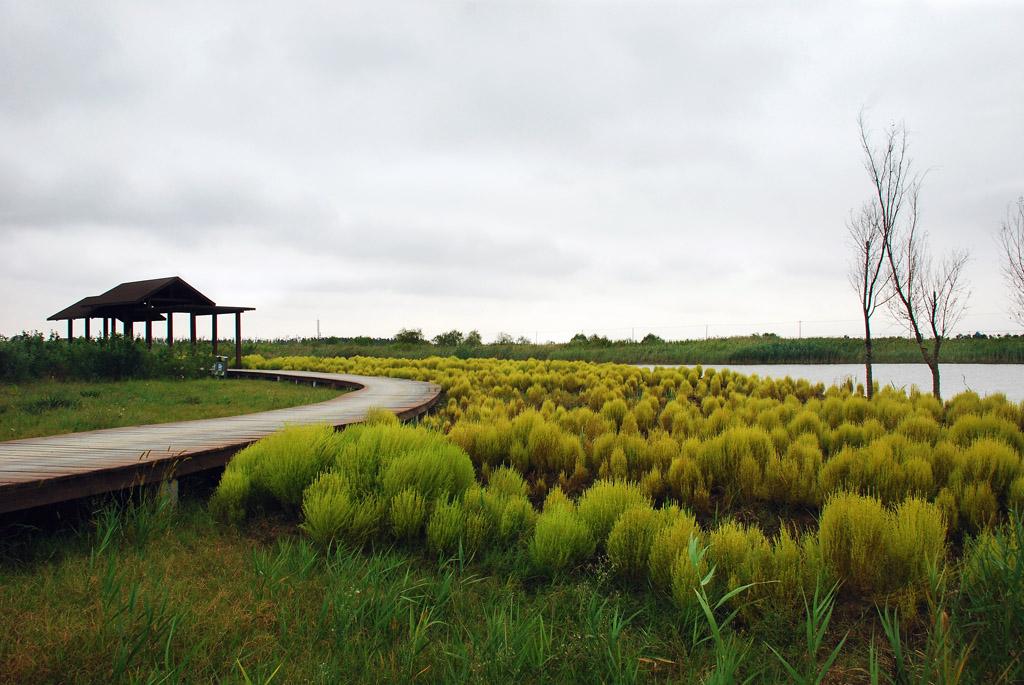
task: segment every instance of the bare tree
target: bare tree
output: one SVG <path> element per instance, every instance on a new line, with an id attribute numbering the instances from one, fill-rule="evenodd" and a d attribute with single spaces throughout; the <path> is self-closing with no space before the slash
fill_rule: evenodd
<path id="1" fill-rule="evenodd" d="M 964 266 L 968 258 L 967 251 L 955 252 L 940 262 L 934 264 L 927 250 L 927 236 L 919 230 L 919 198 L 922 177 L 915 172 L 909 154 L 907 131 L 903 125 L 892 124 L 886 129 L 881 146 L 873 145 L 863 114 L 858 120 L 866 169 L 872 182 L 883 239 L 883 247 L 890 272 L 891 310 L 895 317 L 904 324 L 912 335 L 932 376 L 932 393 L 941 400 L 939 357 L 943 342 L 965 312 L 968 292 L 962 280 Z"/>
<path id="2" fill-rule="evenodd" d="M 1015 209 L 1012 205 L 1007 212 L 1007 216 L 1001 226 L 999 237 L 1002 250 L 1003 261 L 1003 272 L 1007 286 L 1010 288 L 1012 304 L 1011 315 L 1019 324 L 1024 325 L 1024 195 L 1017 200 Z"/>
<path id="3" fill-rule="evenodd" d="M 863 205 L 859 214 L 850 217 L 847 228 L 854 251 L 854 258 L 850 265 L 848 276 L 850 284 L 859 297 L 864 324 L 865 339 L 864 360 L 866 379 L 866 392 L 869 399 L 873 396 L 873 353 L 871 327 L 871 319 L 878 307 L 886 303 L 892 296 L 889 286 L 891 272 L 888 267 L 881 219 L 877 203 L 869 202 Z"/>

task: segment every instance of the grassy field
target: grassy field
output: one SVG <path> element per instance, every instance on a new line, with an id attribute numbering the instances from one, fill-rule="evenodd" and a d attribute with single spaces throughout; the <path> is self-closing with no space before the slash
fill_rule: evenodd
<path id="1" fill-rule="evenodd" d="M 93 515 L 8 518 L 0 542 L 0 676 L 13 682 L 571 682 L 1016 683 L 1024 679 L 1024 528 L 1018 513 L 1024 504 L 1024 407 L 997 396 L 960 395 L 947 401 L 884 389 L 870 402 L 848 386 L 836 388 L 694 368 L 655 370 L 572 362 L 248 357 L 245 364 L 414 378 L 442 384 L 447 399 L 415 426 L 403 426 L 383 411 L 340 433 L 318 426 L 289 428 L 247 448 L 230 462 L 210 497 L 189 486 L 177 510 L 159 498 L 98 507 Z"/>
<path id="2" fill-rule="evenodd" d="M 421 550 L 389 547 L 362 551 L 336 547 L 325 550 L 296 535 L 293 520 L 270 517 L 236 529 L 214 522 L 201 502 L 185 502 L 176 512 L 155 502 L 141 507 L 107 508 L 78 533 L 8 536 L 0 549 L 0 682 L 270 682 L 576 683 L 648 681 L 700 682 L 714 672 L 716 650 L 711 639 L 693 648 L 694 635 L 654 597 L 623 586 L 597 564 L 556 582 L 529 577 L 529 563 L 520 550 L 495 551 L 470 563 L 430 557 Z M 848 631 L 852 632 L 829 682 L 865 681 L 873 608 L 849 608 L 834 620 L 822 656 Z M 792 646 L 785 627 L 761 623 L 746 664 L 765 682 L 778 682 L 786 673 L 767 645 L 779 646 L 790 661 L 799 662 L 801 645 Z"/>
<path id="3" fill-rule="evenodd" d="M 863 359 L 863 342 L 856 338 L 783 338 L 771 335 L 755 335 L 704 340 L 631 342 L 598 338 L 570 343 L 461 345 L 399 344 L 392 340 L 363 338 L 347 339 L 336 338 L 246 342 L 246 354 L 259 354 L 265 357 L 298 356 L 355 356 L 425 358 L 432 356 L 466 358 L 491 358 L 517 360 L 574 360 L 598 362 L 680 364 L 748 364 L 861 363 Z M 942 348 L 941 361 L 945 363 L 1024 363 L 1024 336 L 993 338 L 959 338 L 946 341 Z M 874 341 L 874 357 L 876 363 L 921 363 L 921 353 L 911 340 L 902 338 L 879 338 Z"/>
<path id="4" fill-rule="evenodd" d="M 323 401 L 337 395 L 339 391 L 294 384 L 231 380 L 201 379 L 197 380 L 140 380 L 97 382 L 72 382 L 42 381 L 0 385 L 0 440 L 6 440 L 114 427 L 236 415 Z"/>

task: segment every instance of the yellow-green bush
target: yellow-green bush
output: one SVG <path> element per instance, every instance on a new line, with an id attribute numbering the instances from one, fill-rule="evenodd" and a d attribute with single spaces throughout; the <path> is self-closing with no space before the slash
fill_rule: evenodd
<path id="1" fill-rule="evenodd" d="M 246 448 L 248 458 L 252 460 L 249 472 L 254 487 L 267 493 L 276 500 L 288 507 L 298 508 L 302 501 L 303 491 L 316 477 L 331 465 L 337 446 L 337 435 L 330 425 L 307 425 L 303 426 L 291 426 L 264 438 Z M 243 458 L 240 464 L 245 464 L 247 460 Z"/>
<path id="2" fill-rule="evenodd" d="M 407 488 L 391 498 L 389 513 L 389 520 L 392 532 L 396 539 L 410 542 L 419 538 L 423 530 L 427 514 L 427 503 L 424 497 L 413 488 Z"/>
<path id="3" fill-rule="evenodd" d="M 717 577 L 730 588 L 763 580 L 763 571 L 771 550 L 770 546 L 763 532 L 759 528 L 728 521 L 709 533 L 708 540 L 708 552 L 709 562 L 714 565 Z"/>
<path id="4" fill-rule="evenodd" d="M 458 552 L 462 543 L 464 523 L 464 513 L 461 501 L 457 500 L 445 501 L 438 501 L 430 516 L 426 531 L 428 549 L 438 555 L 452 555 Z"/>
<path id="5" fill-rule="evenodd" d="M 686 553 L 687 547 L 691 538 L 701 539 L 701 530 L 695 518 L 686 511 L 676 510 L 655 534 L 651 544 L 648 562 L 649 576 L 654 587 L 666 592 L 671 591 L 672 570 L 678 556 Z"/>
<path id="6" fill-rule="evenodd" d="M 818 537 L 824 562 L 832 573 L 862 593 L 873 594 L 905 589 L 924 589 L 929 564 L 939 564 L 944 554 L 947 523 L 940 507 L 917 498 L 906 499 L 893 510 L 887 509 L 876 499 L 844 492 L 831 498 L 824 508 L 820 521 Z"/>
<path id="7" fill-rule="evenodd" d="M 578 503 L 577 510 L 582 521 L 586 524 L 598 545 L 603 547 L 616 520 L 623 512 L 634 507 L 651 505 L 650 500 L 636 484 L 622 481 L 598 481 L 584 492 Z"/>
<path id="8" fill-rule="evenodd" d="M 214 517 L 220 520 L 238 524 L 244 520 L 251 505 L 252 484 L 249 475 L 240 469 L 228 469 L 223 474 L 221 480 L 209 501 L 209 508 Z"/>
<path id="9" fill-rule="evenodd" d="M 342 533 L 351 523 L 355 508 L 350 495 L 348 484 L 341 474 L 334 472 L 329 472 L 321 475 L 307 488 L 303 496 L 302 509 L 304 520 L 300 527 L 317 543 L 325 546 L 340 537 Z"/>
<path id="10" fill-rule="evenodd" d="M 609 534 L 607 541 L 607 553 L 613 570 L 621 577 L 638 582 L 646 576 L 651 548 L 656 534 L 663 525 L 663 518 L 648 505 L 640 505 L 627 510 L 617 518 Z"/>
<path id="11" fill-rule="evenodd" d="M 892 565 L 887 557 L 891 517 L 883 505 L 876 498 L 841 492 L 828 500 L 823 509 L 819 523 L 818 537 L 823 560 L 832 574 L 860 592 L 867 593 L 888 589 Z"/>
<path id="12" fill-rule="evenodd" d="M 554 506 L 549 510 L 545 510 L 537 519 L 533 537 L 529 547 L 529 555 L 536 572 L 550 576 L 563 572 L 583 562 L 593 554 L 595 547 L 594 538 L 586 524 L 576 512 L 562 506 Z"/>
<path id="13" fill-rule="evenodd" d="M 702 579 L 706 577 L 709 572 L 708 562 L 704 553 L 697 540 L 693 539 L 688 543 L 688 547 L 676 556 L 671 568 L 671 593 L 674 605 L 685 613 L 695 613 L 699 608 L 696 592 L 700 588 Z"/>

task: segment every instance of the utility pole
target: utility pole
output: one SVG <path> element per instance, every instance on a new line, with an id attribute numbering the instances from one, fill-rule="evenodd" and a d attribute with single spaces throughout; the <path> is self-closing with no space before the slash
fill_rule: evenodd
<path id="1" fill-rule="evenodd" d="M 705 339 L 706 341 L 709 337 L 709 332 L 708 334 L 709 329 L 709 325 L 707 324 L 705 324 Z"/>
<path id="2" fill-rule="evenodd" d="M 798 339 L 802 339 L 802 320 L 798 320 Z"/>
<path id="3" fill-rule="evenodd" d="M 318 317 L 316 321 L 317 331 L 317 339 L 320 339 L 321 335 L 320 326 L 320 321 Z"/>

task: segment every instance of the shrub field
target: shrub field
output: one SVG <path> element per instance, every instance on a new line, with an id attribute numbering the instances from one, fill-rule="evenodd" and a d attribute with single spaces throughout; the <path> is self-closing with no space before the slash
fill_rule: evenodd
<path id="1" fill-rule="evenodd" d="M 486 558 L 492 549 L 522 549 L 522 573 L 532 579 L 564 580 L 603 569 L 624 588 L 664 597 L 684 624 L 718 637 L 717 622 L 725 623 L 716 658 L 740 662 L 765 621 L 808 621 L 815 602 L 838 603 L 844 612 L 871 607 L 880 644 L 867 655 L 876 664 L 884 634 L 897 670 L 929 669 L 928 650 L 940 650 L 942 667 L 1012 681 L 1024 676 L 1019 646 L 995 651 L 999 622 L 971 621 L 969 608 L 956 605 L 978 591 L 969 569 L 985 554 L 1000 554 L 1020 574 L 1020 544 L 1009 542 L 1024 504 L 1023 408 L 1000 397 L 962 394 L 943 404 L 928 395 L 882 391 L 870 402 L 850 387 L 825 388 L 797 380 L 768 380 L 696 368 L 649 370 L 574 362 L 429 359 L 415 361 L 362 358 L 278 358 L 270 362 L 253 355 L 247 365 L 398 376 L 438 382 L 446 389 L 446 403 L 417 426 L 401 426 L 385 414 L 338 434 L 315 428 L 293 428 L 241 453 L 229 466 L 210 506 L 216 515 L 237 523 L 262 510 L 290 510 L 313 542 L 324 548 L 399 545 L 439 558 Z M 1005 587 L 987 586 L 993 606 L 1016 601 L 1013 625 L 1024 628 L 1024 589 L 1019 575 Z M 892 647 L 905 638 L 919 643 L 905 654 Z"/>
<path id="2" fill-rule="evenodd" d="M 124 639 L 151 631 L 145 646 L 114 663 L 114 673 L 135 680 L 236 678 L 247 681 L 587 682 L 1012 683 L 1024 680 L 1024 526 L 1018 513 L 1024 506 L 1024 407 L 997 396 L 960 395 L 942 404 L 929 395 L 880 390 L 870 402 L 849 386 L 828 388 L 793 379 L 769 380 L 695 368 L 649 370 L 587 362 L 296 357 L 268 359 L 250 355 L 247 366 L 392 376 L 434 381 L 446 390 L 441 405 L 412 426 L 383 411 L 339 433 L 324 426 L 291 427 L 242 451 L 230 462 L 207 504 L 185 506 L 178 525 L 154 530 L 153 503 L 102 515 L 77 552 L 54 555 L 41 542 L 11 556 L 0 603 L 7 614 L 49 616 L 44 628 L 15 630 L 0 652 L 9 661 L 20 643 L 56 642 L 53 611 L 24 598 L 74 582 L 79 596 L 96 585 L 117 607 L 138 588 L 141 612 L 149 601 L 166 613 L 163 624 L 136 624 Z M 213 559 L 203 550 L 176 572 L 165 555 L 198 548 L 206 535 L 227 550 Z M 16 660 L 22 674 L 51 673 L 55 650 L 36 649 L 35 660 Z M 127 579 L 119 594 L 105 588 L 108 574 Z M 171 599 L 157 591 L 161 572 L 171 577 Z M 111 673 L 102 659 L 89 674 Z M 215 612 L 233 614 L 234 628 Z M 102 606 L 88 615 L 102 623 Z M 194 602 L 217 611 L 194 612 Z"/>

